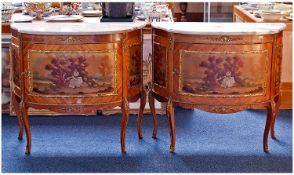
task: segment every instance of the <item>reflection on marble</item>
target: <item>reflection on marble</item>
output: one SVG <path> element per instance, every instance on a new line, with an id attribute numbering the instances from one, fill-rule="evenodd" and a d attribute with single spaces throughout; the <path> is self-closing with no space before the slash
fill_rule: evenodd
<path id="1" fill-rule="evenodd" d="M 164 30 L 168 32 L 184 34 L 191 34 L 195 35 L 199 34 L 204 35 L 240 35 L 244 34 L 248 35 L 249 34 L 253 35 L 268 34 L 272 34 L 277 33 L 281 31 L 287 27 L 284 23 L 211 23 L 189 22 L 153 22 L 151 27 Z"/>

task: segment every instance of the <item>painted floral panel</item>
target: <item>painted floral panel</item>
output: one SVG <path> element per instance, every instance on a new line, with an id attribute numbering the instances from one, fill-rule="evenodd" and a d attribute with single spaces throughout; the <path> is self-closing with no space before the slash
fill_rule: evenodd
<path id="1" fill-rule="evenodd" d="M 30 85 L 30 89 L 35 93 L 47 95 L 72 95 L 95 94 L 112 94 L 116 88 L 115 81 L 115 61 L 115 53 L 112 51 L 95 51 L 75 52 L 47 51 L 37 51 L 31 50 L 29 53 L 30 70 L 32 74 L 32 77 Z"/>
<path id="2" fill-rule="evenodd" d="M 268 61 L 267 51 L 237 52 L 212 52 L 190 51 L 181 50 L 180 71 L 180 88 L 182 93 L 187 93 L 197 95 L 247 95 L 261 95 L 265 93 L 265 89 Z"/>
<path id="3" fill-rule="evenodd" d="M 141 46 L 139 45 L 135 45 L 129 48 L 130 57 L 129 64 L 129 87 L 135 86 L 140 84 L 142 80 L 141 69 L 142 71 L 142 65 L 141 50 Z"/>
<path id="4" fill-rule="evenodd" d="M 162 46 L 158 44 L 154 44 L 153 48 L 154 50 L 153 69 L 154 67 L 153 73 L 154 71 L 154 83 L 158 85 L 166 87 L 166 83 L 167 67 L 167 62 L 166 47 Z"/>

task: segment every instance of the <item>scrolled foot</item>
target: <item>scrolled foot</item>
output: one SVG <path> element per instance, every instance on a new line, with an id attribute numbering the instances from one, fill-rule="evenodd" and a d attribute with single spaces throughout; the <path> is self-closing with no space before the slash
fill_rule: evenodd
<path id="1" fill-rule="evenodd" d="M 175 147 L 171 145 L 169 150 L 171 153 L 175 153 L 174 152 Z"/>
<path id="2" fill-rule="evenodd" d="M 23 123 L 21 127 L 20 125 L 20 130 L 18 136 L 18 140 L 22 140 L 23 138 L 23 132 L 24 128 Z"/>
<path id="3" fill-rule="evenodd" d="M 137 129 L 138 137 L 139 139 L 143 139 L 143 136 L 141 128 L 141 122 L 140 120 L 139 122 L 140 118 L 138 118 L 137 125 Z"/>
<path id="4" fill-rule="evenodd" d="M 22 140 L 23 138 L 23 130 L 24 126 L 23 125 L 20 129 L 18 137 L 18 140 Z"/>
<path id="5" fill-rule="evenodd" d="M 263 150 L 265 153 L 269 153 L 268 147 L 267 143 L 263 145 Z"/>
<path id="6" fill-rule="evenodd" d="M 277 140 L 277 139 L 274 132 L 272 130 L 271 137 L 273 140 Z"/>
<path id="7" fill-rule="evenodd" d="M 125 154 L 126 153 L 126 149 L 124 145 L 121 149 L 121 152 Z"/>
<path id="8" fill-rule="evenodd" d="M 153 130 L 152 137 L 153 138 L 157 138 L 157 119 L 153 119 L 155 120 L 154 125 L 155 126 Z"/>
<path id="9" fill-rule="evenodd" d="M 25 153 L 26 155 L 30 155 L 31 151 L 30 148 L 27 147 Z"/>

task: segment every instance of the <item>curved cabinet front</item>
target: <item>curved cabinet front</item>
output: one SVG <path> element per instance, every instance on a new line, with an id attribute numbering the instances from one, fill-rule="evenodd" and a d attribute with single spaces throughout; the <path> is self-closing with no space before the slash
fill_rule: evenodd
<path id="1" fill-rule="evenodd" d="M 215 113 L 231 113 L 240 111 L 251 108 L 257 105 L 262 106 L 267 108 L 269 113 L 266 125 L 264 137 L 264 151 L 268 152 L 267 140 L 267 136 L 271 128 L 272 137 L 275 138 L 274 133 L 274 123 L 280 103 L 281 50 L 282 46 L 282 31 L 277 31 L 276 33 L 262 34 L 241 32 L 240 34 L 222 34 L 218 35 L 198 32 L 197 34 L 186 34 L 179 32 L 172 32 L 178 29 L 176 24 L 172 24 L 176 27 L 167 27 L 165 30 L 163 25 L 155 24 L 153 30 L 153 79 L 151 101 L 152 103 L 154 97 L 161 102 L 167 102 L 167 112 L 169 121 L 171 140 L 170 151 L 174 152 L 175 139 L 174 106 L 180 106 L 187 108 L 195 108 Z M 155 109 L 153 113 L 155 117 Z"/>
<path id="2" fill-rule="evenodd" d="M 11 86 L 13 94 L 12 101 L 18 117 L 20 129 L 19 138 L 21 140 L 24 127 L 27 137 L 27 147 L 26 152 L 30 154 L 31 148 L 31 140 L 27 112 L 29 107 L 40 109 L 46 109 L 66 114 L 71 113 L 82 114 L 99 109 L 109 109 L 119 106 L 122 108 L 122 120 L 121 141 L 122 151 L 125 152 L 125 131 L 128 119 L 129 102 L 137 101 L 140 97 L 146 98 L 143 90 L 142 69 L 142 29 L 138 29 L 131 31 L 111 34 L 91 35 L 40 35 L 20 33 L 15 30 L 12 31 L 11 57 L 12 61 L 11 78 Z M 142 103 L 139 114 L 141 115 L 145 104 Z"/>
<path id="3" fill-rule="evenodd" d="M 213 104 L 217 101 L 219 105 L 233 105 L 248 104 L 265 101 L 269 98 L 270 92 L 270 78 L 270 70 L 271 64 L 270 60 L 272 52 L 271 44 L 221 45 L 217 45 L 215 44 L 207 46 L 206 44 L 198 44 L 178 43 L 176 47 L 174 55 L 173 70 L 173 99 L 179 102 L 198 104 Z"/>

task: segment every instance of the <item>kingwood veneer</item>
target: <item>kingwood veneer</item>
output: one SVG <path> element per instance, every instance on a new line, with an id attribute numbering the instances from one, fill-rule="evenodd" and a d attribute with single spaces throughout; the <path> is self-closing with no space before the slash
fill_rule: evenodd
<path id="1" fill-rule="evenodd" d="M 162 102 L 167 102 L 167 113 L 171 138 L 170 151 L 174 153 L 175 143 L 175 133 L 174 110 L 175 106 L 179 106 L 190 109 L 195 108 L 214 113 L 232 113 L 244 110 L 249 109 L 253 106 L 261 106 L 267 108 L 267 118 L 264 132 L 263 143 L 264 152 L 268 152 L 268 136 L 270 129 L 272 138 L 275 138 L 274 127 L 275 121 L 280 105 L 280 86 L 281 70 L 282 48 L 282 31 L 286 26 L 283 24 L 259 24 L 207 23 L 152 23 L 153 31 L 153 77 L 152 90 L 148 97 L 152 113 L 154 118 L 154 124 L 153 137 L 156 137 L 157 131 L 157 121 L 154 106 L 154 98 Z"/>
<path id="2" fill-rule="evenodd" d="M 31 151 L 31 134 L 28 113 L 28 108 L 45 109 L 61 113 L 72 113 L 81 114 L 89 112 L 93 112 L 99 109 L 111 109 L 117 106 L 122 107 L 121 132 L 121 148 L 122 152 L 126 151 L 125 144 L 126 126 L 127 126 L 129 110 L 129 102 L 133 102 L 141 98 L 139 115 L 142 115 L 146 100 L 146 96 L 143 89 L 142 66 L 142 29 L 146 23 L 93 23 L 89 24 L 81 23 L 69 23 L 65 25 L 61 23 L 52 23 L 32 24 L 28 23 L 18 24 L 15 23 L 11 25 L 12 31 L 12 39 L 10 48 L 11 52 L 11 76 L 10 80 L 13 106 L 16 112 L 20 129 L 18 138 L 21 140 L 23 135 L 23 129 L 25 129 L 27 140 L 26 152 L 28 155 Z"/>

